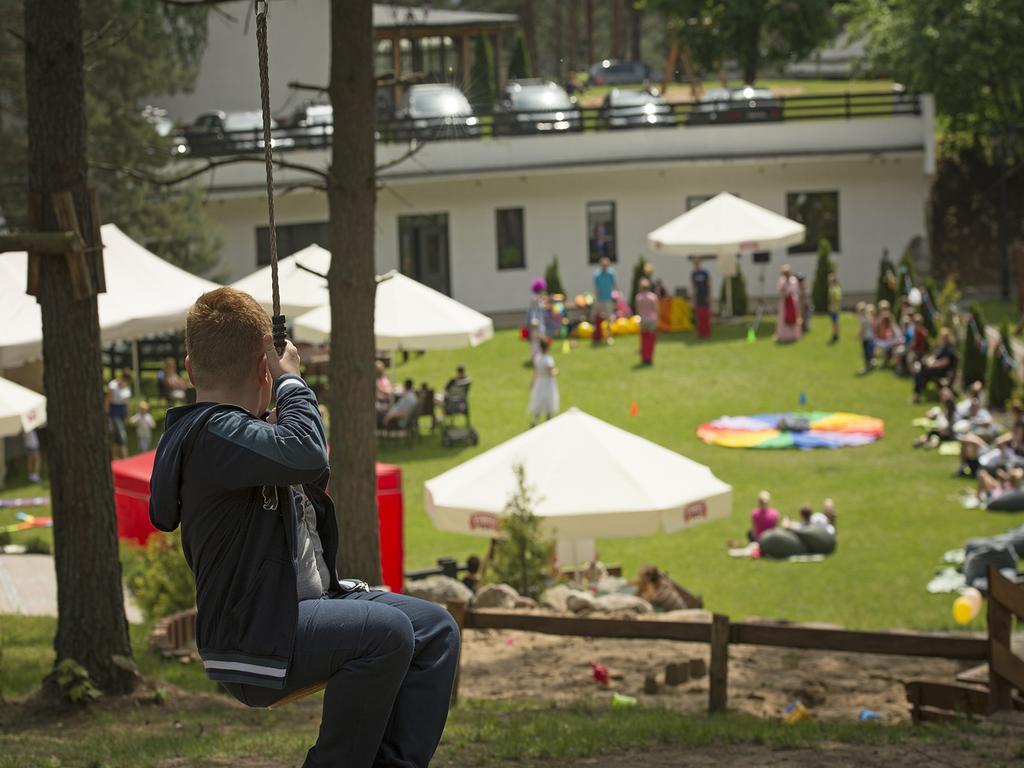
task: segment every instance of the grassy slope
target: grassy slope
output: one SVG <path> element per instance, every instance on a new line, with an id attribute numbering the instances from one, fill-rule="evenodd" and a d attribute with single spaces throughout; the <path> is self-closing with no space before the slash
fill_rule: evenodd
<path id="1" fill-rule="evenodd" d="M 915 431 L 909 423 L 921 410 L 909 405 L 910 383 L 883 371 L 864 379 L 853 375 L 859 363 L 853 318 L 845 318 L 843 342 L 835 348 L 826 346 L 820 319 L 814 333 L 796 346 L 776 347 L 764 336 L 754 345 L 743 342 L 741 328 L 719 329 L 713 342 L 696 346 L 692 336 L 664 337 L 659 343 L 655 368 L 634 370 L 636 338 L 622 338 L 615 347 L 598 349 L 583 346 L 565 355 L 556 344 L 563 407 L 575 406 L 708 465 L 734 488 L 734 516 L 680 534 L 600 542 L 600 554 L 607 562 L 622 562 L 630 572 L 644 562 L 655 562 L 707 599 L 709 607 L 739 618 L 751 615 L 834 622 L 853 628 L 887 627 L 952 628 L 949 596 L 929 596 L 923 589 L 941 553 L 972 536 L 998 532 L 1021 522 L 1024 515 L 998 515 L 960 509 L 954 496 L 965 484 L 948 478 L 954 460 L 910 449 Z M 472 351 L 427 354 L 398 367 L 392 375 L 442 386 L 457 362 L 465 362 L 474 378 L 473 417 L 483 439 L 479 448 L 442 449 L 438 435 L 424 438 L 415 448 L 383 446 L 379 458 L 403 466 L 406 507 L 406 567 L 430 566 L 438 556 L 484 553 L 484 540 L 437 531 L 423 512 L 423 482 L 526 428 L 529 371 L 523 368 L 528 349 L 512 332 L 502 332 L 494 340 Z M 693 434 L 697 424 L 720 416 L 797 408 L 800 391 L 806 392 L 812 409 L 859 411 L 886 419 L 888 437 L 868 448 L 813 452 L 728 450 L 704 445 Z M 799 505 L 833 495 L 839 508 L 841 535 L 838 553 L 821 564 L 794 564 L 732 560 L 724 554 L 723 540 L 743 537 L 752 500 L 761 487 L 770 488 L 781 511 L 795 516 Z M 8 489 L 6 495 L 32 495 L 40 489 L 25 487 Z M 630 403 L 637 402 L 640 414 L 629 417 Z M 0 509 L 0 525 L 14 513 Z M 585 450 L 585 446 L 565 446 L 566 450 Z M 15 541 L 38 534 L 20 533 Z"/>

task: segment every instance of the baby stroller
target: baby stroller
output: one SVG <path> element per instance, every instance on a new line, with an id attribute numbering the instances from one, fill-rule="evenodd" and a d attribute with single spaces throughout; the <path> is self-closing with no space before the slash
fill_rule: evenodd
<path id="1" fill-rule="evenodd" d="M 471 426 L 468 396 L 471 380 L 466 378 L 451 383 L 446 389 L 442 406 L 443 410 L 442 432 L 441 439 L 443 447 L 450 447 L 464 445 L 478 445 L 479 437 L 477 431 Z"/>

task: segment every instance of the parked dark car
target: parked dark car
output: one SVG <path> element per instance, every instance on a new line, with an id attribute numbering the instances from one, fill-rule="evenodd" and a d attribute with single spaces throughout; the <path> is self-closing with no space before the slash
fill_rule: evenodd
<path id="1" fill-rule="evenodd" d="M 188 153 L 188 147 L 184 137 L 175 124 L 168 116 L 167 110 L 153 106 L 146 106 L 142 112 L 143 118 L 149 122 L 158 136 L 168 141 L 170 145 L 170 152 L 173 157 Z M 153 147 L 148 148 L 149 153 L 161 152 L 163 148 Z"/>
<path id="2" fill-rule="evenodd" d="M 588 85 L 595 86 L 629 84 L 639 84 L 652 79 L 652 71 L 650 67 L 638 61 L 622 61 L 606 59 L 593 65 L 588 71 Z"/>
<path id="3" fill-rule="evenodd" d="M 474 115 L 472 107 L 463 93 L 456 87 L 444 84 L 420 84 L 411 86 L 407 91 L 397 112 L 393 124 L 379 126 L 384 134 L 396 140 L 432 140 L 468 136 L 480 136 L 479 119 Z"/>
<path id="4" fill-rule="evenodd" d="M 184 133 L 191 153 L 200 155 L 242 153 L 262 151 L 264 147 L 262 113 L 257 111 L 231 112 L 216 111 L 201 114 Z M 288 137 L 272 136 L 272 147 L 277 148 L 289 148 L 295 145 L 294 140 Z"/>
<path id="5" fill-rule="evenodd" d="M 322 148 L 329 147 L 333 133 L 333 107 L 329 104 L 310 103 L 296 110 L 287 121 L 287 137 L 291 139 L 296 147 L 315 148 Z"/>
<path id="6" fill-rule="evenodd" d="M 570 98 L 564 89 L 551 81 L 539 80 L 520 80 L 510 82 L 505 88 L 503 101 L 499 104 L 499 112 L 495 115 L 494 126 L 495 134 L 517 134 L 577 131 L 582 129 L 581 113 L 574 100 Z"/>
<path id="7" fill-rule="evenodd" d="M 660 126 L 674 126 L 676 122 L 672 109 L 660 95 L 644 90 L 629 90 L 613 89 L 606 96 L 602 105 L 602 114 L 606 123 L 609 128 L 618 128 Z"/>
<path id="8" fill-rule="evenodd" d="M 711 124 L 753 122 L 766 122 L 782 120 L 782 105 L 770 90 L 747 86 L 739 89 L 714 89 L 707 91 L 701 101 L 694 106 L 687 119 L 687 124 Z"/>

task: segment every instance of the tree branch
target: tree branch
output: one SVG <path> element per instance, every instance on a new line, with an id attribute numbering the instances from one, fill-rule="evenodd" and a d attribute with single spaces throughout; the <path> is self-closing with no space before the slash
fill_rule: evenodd
<path id="1" fill-rule="evenodd" d="M 414 141 L 406 152 L 394 159 L 383 164 L 377 166 L 375 170 L 378 174 L 393 167 L 399 165 L 419 153 L 426 144 L 426 142 Z"/>
<path id="2" fill-rule="evenodd" d="M 104 163 L 90 163 L 90 167 L 103 171 L 116 173 L 131 178 L 153 184 L 157 186 L 172 187 L 201 176 L 219 167 L 241 163 L 264 163 L 264 159 L 260 157 L 240 155 L 217 159 L 207 159 L 203 165 L 178 176 L 169 178 L 154 175 L 135 169 Z M 273 162 L 276 167 L 287 170 L 292 170 L 313 175 L 321 179 L 326 183 L 328 176 L 328 172 L 314 167 L 275 158 Z"/>

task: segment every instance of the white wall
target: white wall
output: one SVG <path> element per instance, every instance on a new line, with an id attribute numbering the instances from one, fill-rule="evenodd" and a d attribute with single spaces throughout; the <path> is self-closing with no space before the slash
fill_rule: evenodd
<path id="1" fill-rule="evenodd" d="M 777 212 L 786 213 L 786 192 L 833 191 L 839 192 L 840 248 L 835 255 L 840 281 L 848 293 L 873 291 L 883 247 L 896 257 L 912 237 L 924 235 L 924 209 L 927 191 L 920 152 L 901 157 L 748 163 L 736 162 L 710 166 L 680 165 L 642 169 L 578 169 L 572 172 L 436 181 L 389 181 L 378 198 L 376 258 L 379 273 L 398 266 L 397 216 L 416 213 L 449 213 L 452 296 L 484 312 L 501 312 L 525 307 L 531 279 L 541 274 L 554 255 L 559 257 L 563 282 L 570 294 L 591 289 L 593 267 L 587 263 L 586 202 L 615 200 L 620 281 L 628 291 L 630 270 L 642 253 L 669 287 L 688 285 L 690 265 L 686 259 L 648 252 L 646 233 L 685 211 L 686 197 L 727 190 Z M 226 264 L 235 279 L 255 269 L 255 227 L 266 223 L 265 200 L 255 198 L 211 200 L 211 211 L 222 226 Z M 503 207 L 525 208 L 526 270 L 497 271 L 494 210 Z M 321 194 L 293 193 L 277 201 L 279 224 L 326 220 L 326 201 Z M 815 256 L 774 253 L 765 284 L 770 292 L 782 261 L 790 262 L 796 271 L 813 274 Z M 758 267 L 743 265 L 750 293 L 757 295 Z M 717 293 L 719 276 L 713 261 L 709 265 Z"/>

